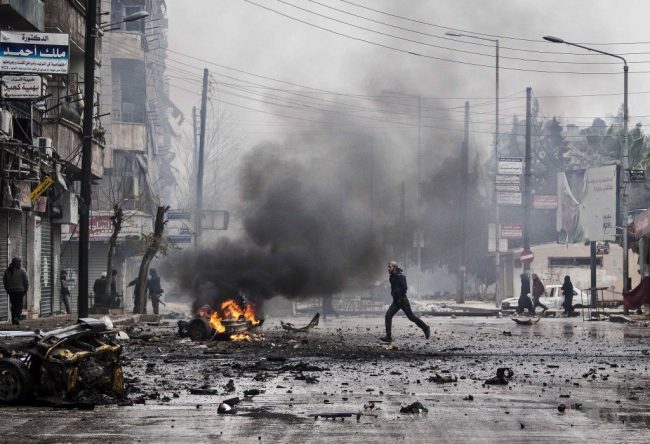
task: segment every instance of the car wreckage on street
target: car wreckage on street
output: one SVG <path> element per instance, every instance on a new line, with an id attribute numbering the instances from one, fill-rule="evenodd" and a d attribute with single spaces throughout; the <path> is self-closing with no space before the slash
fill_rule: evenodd
<path id="1" fill-rule="evenodd" d="M 101 320 L 90 318 L 79 319 L 78 324 L 46 332 L 12 331 L 0 331 L 0 404 L 25 404 L 35 402 L 55 404 L 78 403 L 95 403 L 98 397 L 104 395 L 119 397 L 124 394 L 123 372 L 120 362 L 122 346 L 114 341 L 117 332 L 108 318 Z"/>

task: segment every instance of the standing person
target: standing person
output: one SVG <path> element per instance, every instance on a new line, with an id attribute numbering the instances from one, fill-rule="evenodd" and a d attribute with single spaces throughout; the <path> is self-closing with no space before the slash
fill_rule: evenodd
<path id="1" fill-rule="evenodd" d="M 567 274 L 564 279 L 564 282 L 561 288 L 564 296 L 564 301 L 562 305 L 564 309 L 563 314 L 569 316 L 571 312 L 575 310 L 572 303 L 574 290 L 570 277 Z"/>
<path id="2" fill-rule="evenodd" d="M 533 293 L 533 315 L 537 306 L 544 308 L 543 309 L 542 314 L 549 309 L 548 307 L 540 302 L 539 298 L 543 295 L 546 295 L 546 291 L 544 286 L 540 278 L 536 274 L 532 274 L 533 284 L 532 295 Z"/>
<path id="3" fill-rule="evenodd" d="M 11 308 L 12 325 L 19 325 L 19 321 L 22 313 L 24 295 L 28 292 L 29 284 L 27 273 L 22 267 L 22 260 L 18 257 L 13 257 L 9 266 L 4 273 L 3 280 L 4 288 L 9 296 Z"/>
<path id="4" fill-rule="evenodd" d="M 106 272 L 101 272 L 100 278 L 96 279 L 93 286 L 94 300 L 94 305 L 99 306 L 104 306 L 106 297 L 106 280 L 107 276 Z"/>
<path id="5" fill-rule="evenodd" d="M 518 302 L 517 313 L 522 314 L 525 309 L 529 312 L 530 316 L 534 314 L 534 307 L 532 302 L 528 295 L 530 294 L 530 281 L 526 273 L 522 273 L 520 276 L 521 280 L 520 296 Z"/>
<path id="6" fill-rule="evenodd" d="M 114 268 L 112 271 L 112 276 L 110 288 L 110 301 L 109 306 L 112 308 L 116 308 L 120 306 L 120 300 L 119 295 L 117 291 L 117 286 L 116 281 L 118 272 Z"/>
<path id="7" fill-rule="evenodd" d="M 379 339 L 384 342 L 392 342 L 392 337 L 391 333 L 392 321 L 393 316 L 401 309 L 410 321 L 414 323 L 423 330 L 426 339 L 430 338 L 430 327 L 426 325 L 423 321 L 414 315 L 411 308 L 410 303 L 407 297 L 407 292 L 408 288 L 406 278 L 401 269 L 395 261 L 391 261 L 388 265 L 389 280 L 391 287 L 391 294 L 393 298 L 393 302 L 388 309 L 385 316 L 386 336 Z"/>
<path id="8" fill-rule="evenodd" d="M 69 314 L 71 313 L 70 304 L 70 292 L 68 286 L 67 270 L 61 270 L 60 280 L 61 298 L 65 307 L 66 313 Z"/>
<path id="9" fill-rule="evenodd" d="M 151 299 L 153 309 L 153 313 L 157 315 L 159 314 L 159 310 L 160 298 L 162 296 L 163 290 L 160 283 L 160 278 L 157 274 L 156 270 L 152 268 L 150 271 L 150 278 L 147 283 L 147 288 L 149 295 Z"/>

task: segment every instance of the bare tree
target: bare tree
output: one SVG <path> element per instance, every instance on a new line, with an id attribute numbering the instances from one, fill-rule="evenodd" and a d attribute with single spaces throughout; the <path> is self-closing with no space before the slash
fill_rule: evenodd
<path id="1" fill-rule="evenodd" d="M 145 313 L 146 301 L 145 293 L 148 271 L 151 262 L 160 251 L 164 254 L 166 254 L 168 246 L 166 238 L 164 236 L 164 228 L 166 223 L 165 216 L 170 207 L 168 206 L 158 206 L 154 226 L 154 233 L 144 236 L 146 245 L 146 249 L 143 256 L 135 286 L 134 313 Z"/>

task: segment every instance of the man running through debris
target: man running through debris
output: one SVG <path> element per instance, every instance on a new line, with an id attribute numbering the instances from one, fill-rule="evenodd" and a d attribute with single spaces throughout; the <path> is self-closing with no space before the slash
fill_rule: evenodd
<path id="1" fill-rule="evenodd" d="M 411 308 L 410 303 L 407 297 L 407 292 L 408 288 L 406 278 L 402 270 L 395 261 L 391 261 L 388 265 L 389 280 L 391 287 L 391 294 L 393 298 L 393 302 L 388 309 L 385 316 L 386 336 L 379 339 L 384 342 L 392 342 L 392 337 L 391 333 L 392 321 L 393 316 L 401 309 L 405 314 L 409 320 L 413 322 L 423 330 L 426 339 L 430 338 L 430 327 L 425 324 L 422 320 L 415 316 Z"/>

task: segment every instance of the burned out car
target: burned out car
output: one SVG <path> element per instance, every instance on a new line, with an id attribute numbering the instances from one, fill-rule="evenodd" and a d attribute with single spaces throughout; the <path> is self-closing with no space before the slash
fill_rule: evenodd
<path id="1" fill-rule="evenodd" d="M 37 401 L 59 404 L 70 402 L 93 402 L 99 396 L 104 395 L 120 397 L 124 394 L 123 374 L 120 362 L 122 347 L 114 341 L 117 331 L 112 329 L 112 323 L 90 318 L 80 319 L 78 324 L 46 332 L 4 331 L 0 333 L 0 404 L 21 404 Z"/>

